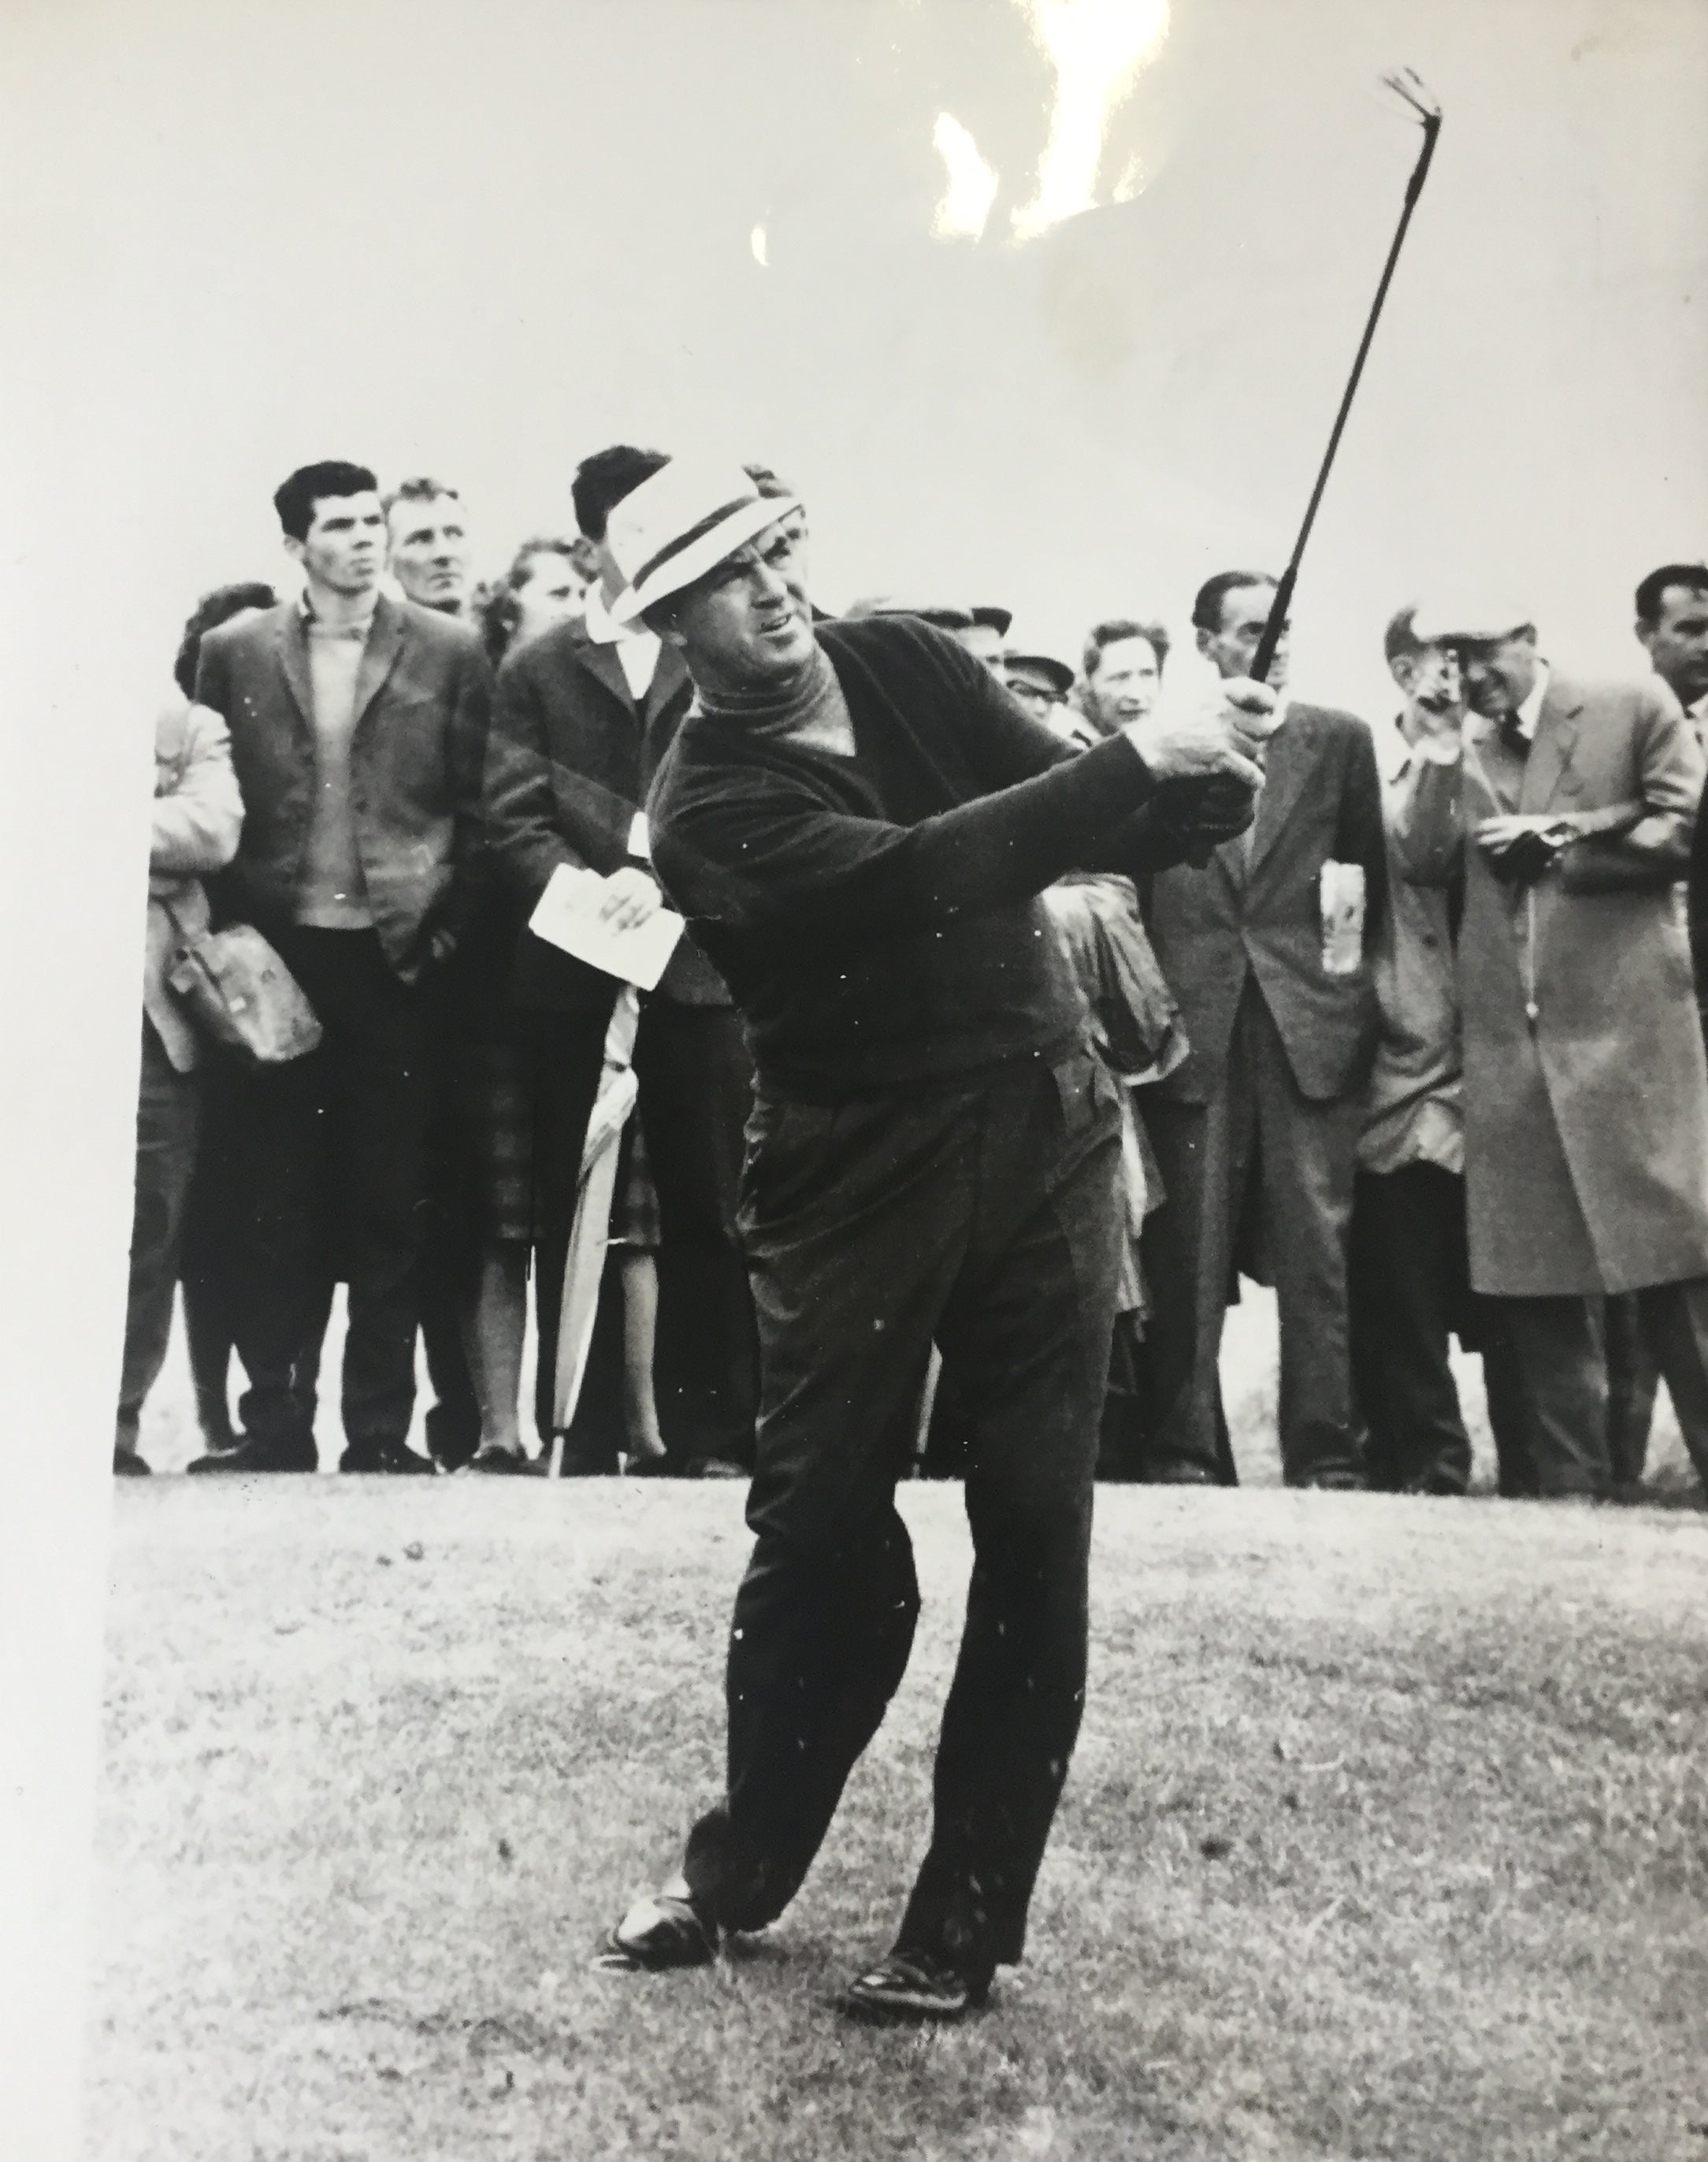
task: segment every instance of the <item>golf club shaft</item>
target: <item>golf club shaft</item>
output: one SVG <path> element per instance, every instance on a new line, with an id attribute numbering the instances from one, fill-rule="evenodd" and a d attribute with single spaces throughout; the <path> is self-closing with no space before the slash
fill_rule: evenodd
<path id="1" fill-rule="evenodd" d="M 1277 587 L 1275 597 L 1249 671 L 1252 681 L 1267 682 L 1288 618 L 1301 562 L 1335 460 L 1410 222 L 1431 163 L 1440 127 L 1439 113 L 1431 113 L 1423 118 L 1424 144 L 1406 190 L 1403 206 L 1291 559 Z"/>

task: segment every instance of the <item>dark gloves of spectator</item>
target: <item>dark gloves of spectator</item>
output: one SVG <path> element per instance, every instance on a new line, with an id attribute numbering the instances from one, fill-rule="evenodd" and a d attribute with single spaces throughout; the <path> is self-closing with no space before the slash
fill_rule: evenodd
<path id="1" fill-rule="evenodd" d="M 1476 828 L 1474 838 L 1495 875 L 1508 884 L 1529 885 L 1538 882 L 1555 864 L 1562 850 L 1577 838 L 1578 828 L 1569 816 L 1513 813 L 1486 819 Z"/>

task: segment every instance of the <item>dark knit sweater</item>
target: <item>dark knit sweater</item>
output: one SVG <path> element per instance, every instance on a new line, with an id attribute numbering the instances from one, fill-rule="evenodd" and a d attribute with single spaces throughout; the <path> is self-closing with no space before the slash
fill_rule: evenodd
<path id="1" fill-rule="evenodd" d="M 656 776 L 647 807 L 656 870 L 747 1018 L 762 1089 L 823 1103 L 985 1074 L 1011 1061 L 1066 1050 L 1084 1032 L 1084 1005 L 1038 894 L 1071 867 L 1141 873 L 1179 860 L 1185 849 L 1142 760 L 1120 738 L 1077 755 L 1021 710 L 986 669 L 947 635 L 908 617 L 886 617 L 818 625 L 854 724 L 853 759 L 698 708 L 690 712 Z"/>

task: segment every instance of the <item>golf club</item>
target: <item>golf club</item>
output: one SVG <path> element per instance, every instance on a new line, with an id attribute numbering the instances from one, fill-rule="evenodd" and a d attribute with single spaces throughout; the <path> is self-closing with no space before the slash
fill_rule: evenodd
<path id="1" fill-rule="evenodd" d="M 1430 165 L 1442 122 L 1441 106 L 1415 72 L 1408 67 L 1382 77 L 1382 86 L 1394 92 L 1420 122 L 1423 131 L 1423 144 L 1407 185 L 1402 212 L 1290 560 L 1280 579 L 1248 673 L 1250 679 L 1266 683 L 1287 624 L 1302 560 L 1341 439 L 1406 234 Z M 1204 868 L 1213 850 L 1202 845 L 1186 859 L 1196 869 Z M 1207 800 L 1220 805 L 1231 792 L 1224 782 L 1213 783 Z"/>
<path id="2" fill-rule="evenodd" d="M 1301 562 L 1342 436 L 1413 212 L 1428 175 L 1442 123 L 1441 106 L 1413 69 L 1405 68 L 1382 77 L 1382 83 L 1408 107 L 1423 125 L 1423 144 L 1406 188 L 1403 206 L 1321 464 L 1290 559 L 1281 578 L 1249 672 L 1253 681 L 1266 682 L 1288 619 Z"/>

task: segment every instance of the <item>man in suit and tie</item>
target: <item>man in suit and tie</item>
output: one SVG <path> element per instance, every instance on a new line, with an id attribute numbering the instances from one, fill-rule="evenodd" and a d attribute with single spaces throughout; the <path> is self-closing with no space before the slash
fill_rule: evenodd
<path id="1" fill-rule="evenodd" d="M 294 1372 L 323 1306 L 325 1282 L 337 1261 L 349 1283 L 342 1393 L 346 1471 L 424 1472 L 432 1466 L 410 1449 L 427 1131 L 436 1103 L 438 1034 L 431 979 L 456 948 L 462 880 L 479 818 L 478 752 L 488 720 L 488 671 L 471 631 L 379 591 L 386 529 L 374 475 L 364 467 L 327 461 L 293 473 L 274 498 L 287 546 L 305 572 L 302 597 L 212 632 L 201 643 L 196 697 L 226 719 L 245 812 L 240 844 L 217 896 L 225 915 L 250 921 L 272 942 L 318 1016 L 325 1037 L 313 1052 L 249 1076 L 240 1179 L 246 1218 L 236 1340 L 250 1383 L 244 1439 L 191 1468 L 222 1471 L 313 1470 L 316 1460 L 311 1418 Z"/>
<path id="2" fill-rule="evenodd" d="M 1294 1486 L 1357 1487 L 1363 1478 L 1350 1383 L 1346 1258 L 1363 1083 L 1374 1044 L 1376 1011 L 1366 951 L 1385 901 L 1385 848 L 1379 776 L 1369 729 L 1349 713 L 1288 702 L 1268 748 L 1266 784 L 1249 833 L 1218 847 L 1206 869 L 1173 868 L 1154 880 L 1147 919 L 1157 958 L 1179 1005 L 1192 1055 L 1141 1099 L 1167 1197 L 1145 1226 L 1145 1267 L 1156 1308 L 1146 1339 L 1152 1419 L 1148 1475 L 1162 1483 L 1232 1482 L 1235 1475 L 1222 1409 L 1217 1362 L 1225 1307 L 1251 1232 L 1268 1257 L 1280 1311 L 1280 1435 L 1284 1477 Z M 1193 610 L 1199 648 L 1225 680 L 1247 676 L 1273 598 L 1274 581 L 1261 574 L 1230 571 L 1205 582 Z M 1363 880 L 1362 919 L 1335 942 L 1324 932 L 1324 875 L 1343 889 L 1357 880 L 1329 866 L 1354 867 Z M 1269 679 L 1278 691 L 1287 680 L 1284 637 Z"/>
<path id="3" fill-rule="evenodd" d="M 1664 683 L 1594 684 L 1558 676 L 1538 651 L 1535 628 L 1516 606 L 1475 603 L 1435 612 L 1427 634 L 1457 655 L 1474 718 L 1419 745 L 1424 765 L 1394 842 L 1405 875 L 1424 882 L 1465 881 L 1457 958 L 1464 1028 L 1466 1195 L 1473 1287 L 1495 1302 L 1509 1341 L 1529 1425 L 1528 1491 L 1561 1499 L 1600 1499 L 1610 1486 L 1602 1301 L 1608 1294 L 1635 1293 L 1643 1332 L 1657 1355 L 1699 1475 L 1708 1470 L 1708 1069 L 1691 993 L 1690 957 L 1678 884 L 1688 859 L 1705 775 L 1704 754 Z"/>
<path id="4" fill-rule="evenodd" d="M 511 657 L 500 673 L 486 770 L 488 843 L 520 906 L 530 912 L 558 865 L 591 868 L 606 879 L 619 920 L 638 922 L 661 906 L 641 807 L 656 768 L 692 702 L 692 684 L 680 655 L 639 623 L 618 623 L 608 604 L 628 583 L 605 543 L 609 511 L 666 462 L 661 454 L 619 444 L 582 461 L 571 491 L 581 531 L 600 551 L 601 582 L 588 592 L 584 619 L 556 626 Z M 643 1005 L 633 1064 L 661 1223 L 656 1370 L 660 1418 L 671 1470 L 715 1476 L 751 1464 L 757 1396 L 757 1329 L 734 1219 L 752 1081 L 744 1037 L 722 977 L 686 937 Z M 595 1096 L 617 980 L 523 930 L 512 989 L 526 1051 L 533 1116 L 534 1174 L 543 1215 L 537 1282 L 541 1332 L 538 1411 L 542 1433 L 550 1431 L 556 1324 L 583 1136 Z M 568 1470 L 614 1468 L 615 1435 L 579 1442 L 565 1454 Z"/>

